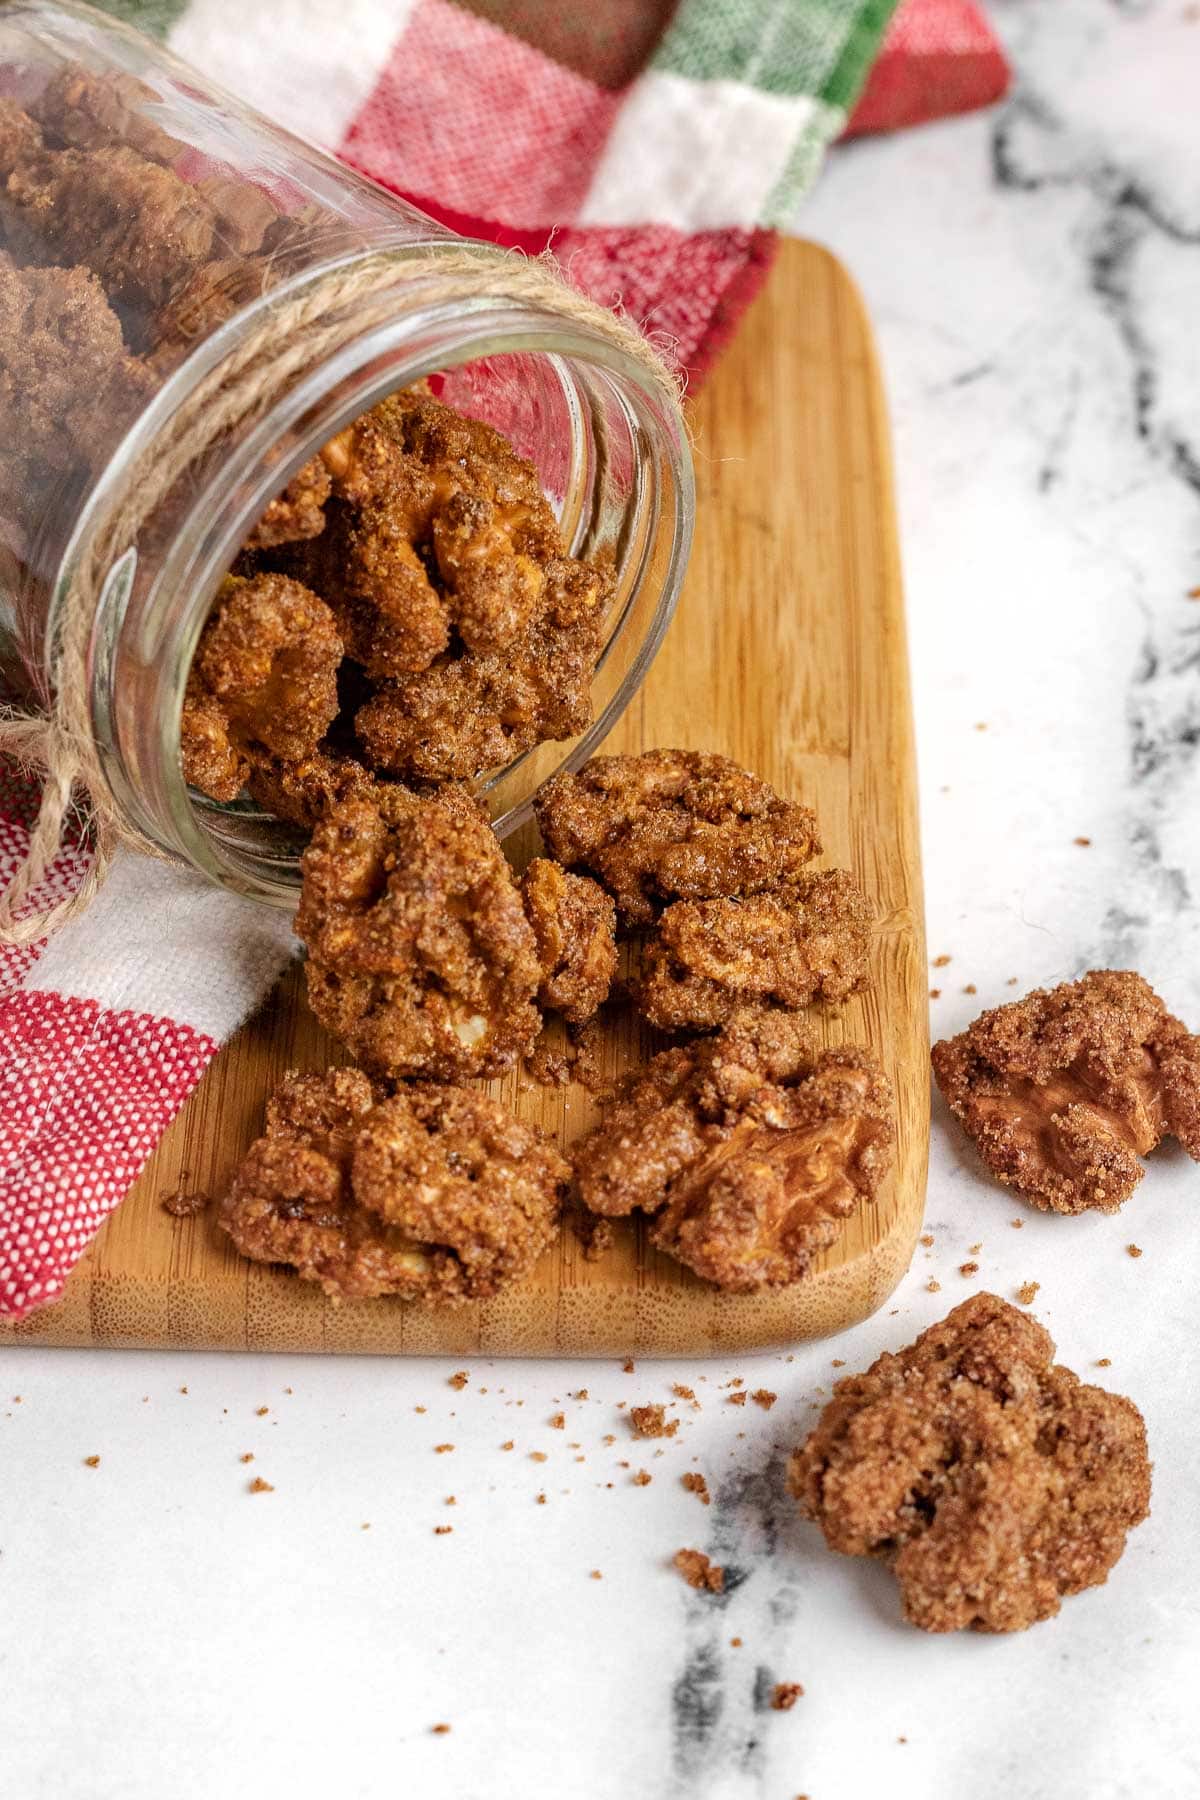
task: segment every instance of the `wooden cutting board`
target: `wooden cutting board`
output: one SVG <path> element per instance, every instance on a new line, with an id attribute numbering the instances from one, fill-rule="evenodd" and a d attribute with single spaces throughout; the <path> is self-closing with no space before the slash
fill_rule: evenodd
<path id="1" fill-rule="evenodd" d="M 927 991 L 911 713 L 886 414 L 869 326 L 854 286 L 836 261 L 816 245 L 789 243 L 720 366 L 691 407 L 698 482 L 698 533 L 679 612 L 646 685 L 605 748 L 688 747 L 723 751 L 818 810 L 829 865 L 853 869 L 877 908 L 872 989 L 837 1012 L 812 1011 L 813 1027 L 824 1043 L 867 1042 L 880 1054 L 897 1091 L 899 1156 L 884 1191 L 800 1285 L 760 1296 L 724 1297 L 648 1246 L 642 1224 L 624 1222 L 604 1259 L 589 1263 L 569 1230 L 517 1292 L 444 1313 L 387 1300 L 336 1306 L 292 1274 L 241 1260 L 207 1214 L 176 1221 L 160 1205 L 182 1186 L 218 1196 L 260 1125 L 264 1095 L 288 1067 L 319 1068 L 341 1057 L 303 1007 L 298 968 L 215 1062 L 117 1213 L 105 1225 L 54 1307 L 0 1330 L 0 1340 L 50 1344 L 407 1353 L 556 1355 L 705 1353 L 772 1345 L 838 1332 L 882 1305 L 910 1261 L 923 1210 L 929 1119 Z M 598 1116 L 594 1100 L 580 1087 L 547 1091 L 516 1076 L 494 1085 L 501 1097 L 569 1141 Z M 607 1050 L 612 1074 L 657 1046 L 630 1024 Z"/>

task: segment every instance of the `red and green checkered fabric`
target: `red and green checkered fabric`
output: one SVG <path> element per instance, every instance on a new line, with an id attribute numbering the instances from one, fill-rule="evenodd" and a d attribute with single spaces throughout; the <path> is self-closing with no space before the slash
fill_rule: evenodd
<path id="1" fill-rule="evenodd" d="M 551 244 L 572 280 L 603 303 L 620 304 L 695 376 L 707 366 L 763 275 L 779 230 L 791 230 L 829 144 L 846 131 L 886 129 L 985 103 L 1002 91 L 1008 74 L 998 46 L 971 0 L 770 0 L 349 0 L 260 0 L 239 8 L 224 0 L 108 0 L 108 10 L 164 37 L 177 52 L 302 135 L 320 142 L 453 227 L 535 252 Z"/>

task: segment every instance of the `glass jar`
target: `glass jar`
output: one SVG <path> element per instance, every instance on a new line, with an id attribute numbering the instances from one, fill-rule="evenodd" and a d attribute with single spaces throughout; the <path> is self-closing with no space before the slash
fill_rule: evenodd
<path id="1" fill-rule="evenodd" d="M 32 704 L 49 707 L 69 641 L 112 811 L 131 835 L 234 890 L 291 905 L 299 879 L 297 833 L 244 800 L 221 806 L 188 790 L 180 768 L 180 721 L 187 670 L 219 582 L 264 507 L 333 435 L 392 391 L 434 374 L 444 402 L 495 425 L 537 468 L 571 554 L 611 560 L 616 588 L 593 690 L 594 724 L 574 741 L 542 745 L 478 782 L 501 836 L 526 819 L 533 790 L 555 769 L 584 761 L 630 701 L 658 647 L 674 607 L 690 545 L 694 501 L 689 449 L 673 387 L 635 334 L 527 258 L 460 239 L 343 165 L 273 126 L 136 33 L 84 6 L 17 0 L 0 11 L 0 672 Z"/>

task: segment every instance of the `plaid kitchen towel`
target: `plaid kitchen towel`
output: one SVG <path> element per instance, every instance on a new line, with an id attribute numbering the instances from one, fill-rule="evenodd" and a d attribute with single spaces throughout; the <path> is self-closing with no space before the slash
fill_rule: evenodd
<path id="1" fill-rule="evenodd" d="M 1007 74 L 1001 53 L 969 0 L 805 0 L 366 0 L 109 0 L 108 10 L 164 37 L 179 54 L 302 135 L 320 142 L 456 228 L 536 252 L 552 242 L 571 279 L 605 304 L 620 302 L 696 379 L 764 276 L 777 230 L 790 228 L 829 143 L 846 130 L 881 129 L 984 103 L 1002 90 Z M 295 947 L 283 917 L 125 852 L 91 910 L 41 947 L 0 949 L 0 1313 L 19 1316 L 54 1298 L 86 1244 L 121 1197 L 215 1052 L 274 982 Z M 22 859 L 37 793 L 0 763 L 0 886 Z M 50 899 L 71 893 L 86 864 L 77 847 L 61 855 L 46 883 Z M 853 110 L 876 53 L 881 57 L 857 111 Z"/>

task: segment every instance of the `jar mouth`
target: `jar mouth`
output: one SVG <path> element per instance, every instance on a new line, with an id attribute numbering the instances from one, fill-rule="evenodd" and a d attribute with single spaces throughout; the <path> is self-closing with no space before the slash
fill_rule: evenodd
<path id="1" fill-rule="evenodd" d="M 474 783 L 501 838 L 529 820 L 535 790 L 554 770 L 577 767 L 593 753 L 632 698 L 661 643 L 677 601 L 693 532 L 695 486 L 683 421 L 631 355 L 589 325 L 499 293 L 421 304 L 420 283 L 404 275 L 412 248 L 396 249 L 396 311 L 308 368 L 230 446 L 218 469 L 209 469 L 189 497 L 153 580 L 139 582 L 135 547 L 115 559 L 104 582 L 93 632 L 90 661 L 93 727 L 107 778 L 120 809 L 150 842 L 224 886 L 282 907 L 296 904 L 302 835 L 245 800 L 226 805 L 208 801 L 185 785 L 180 756 L 180 727 L 186 674 L 218 587 L 267 503 L 330 438 L 389 394 L 434 373 L 445 377 L 448 403 L 486 419 L 501 407 L 506 435 L 537 464 L 572 555 L 612 554 L 617 591 L 593 685 L 595 720 L 578 738 L 529 750 Z M 56 602 L 98 516 L 122 487 L 121 470 L 150 445 L 199 378 L 235 355 L 258 308 L 233 317 L 178 370 L 127 439 L 90 502 L 64 562 Z M 330 277 L 328 265 L 303 277 L 304 287 Z M 414 251 L 424 259 L 445 246 L 431 243 Z M 511 253 L 480 245 L 502 265 Z"/>

